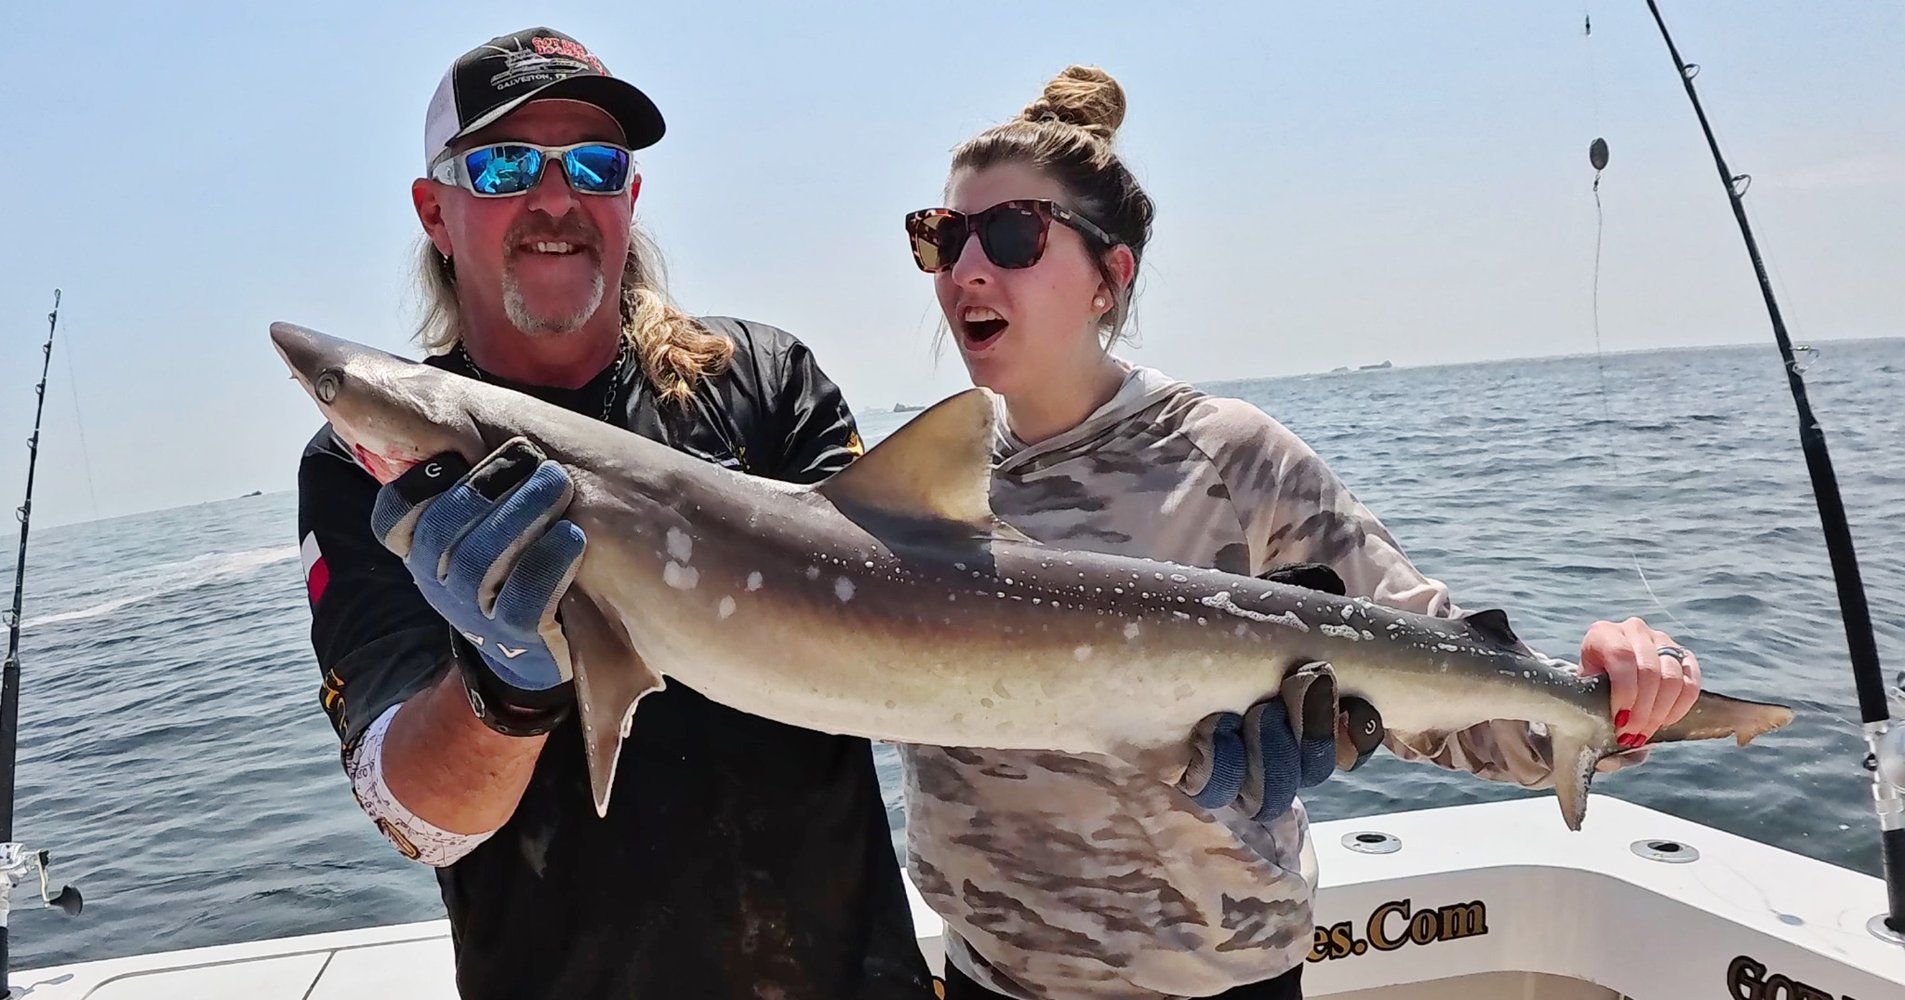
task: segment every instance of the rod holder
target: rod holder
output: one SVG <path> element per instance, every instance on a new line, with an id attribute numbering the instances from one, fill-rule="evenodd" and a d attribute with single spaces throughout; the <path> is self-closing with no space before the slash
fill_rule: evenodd
<path id="1" fill-rule="evenodd" d="M 1873 795 L 1881 829 L 1885 831 L 1905 830 L 1905 726 L 1894 719 L 1867 724 L 1864 728 L 1871 751 L 1874 779 Z"/>
<path id="2" fill-rule="evenodd" d="M 56 894 L 51 891 L 50 852 L 46 850 L 32 850 L 20 842 L 0 843 L 0 898 L 11 904 L 11 889 L 35 873 L 38 877 L 40 896 L 43 902 L 70 917 L 79 915 L 83 909 L 83 896 L 73 885 L 62 885 Z"/>

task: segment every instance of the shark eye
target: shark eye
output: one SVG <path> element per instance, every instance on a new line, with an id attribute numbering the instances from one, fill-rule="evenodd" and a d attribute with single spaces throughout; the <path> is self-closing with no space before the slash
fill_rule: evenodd
<path id="1" fill-rule="evenodd" d="M 342 374 L 335 369 L 325 371 L 320 374 L 314 384 L 315 394 L 320 402 L 327 404 L 334 402 L 338 392 L 342 378 Z"/>

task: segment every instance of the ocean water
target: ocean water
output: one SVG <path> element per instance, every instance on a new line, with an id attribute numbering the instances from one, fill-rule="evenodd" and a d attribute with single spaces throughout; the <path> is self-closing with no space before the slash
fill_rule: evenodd
<path id="1" fill-rule="evenodd" d="M 1699 652 L 1711 689 L 1794 705 L 1798 720 L 1743 751 L 1719 742 L 1661 748 L 1645 766 L 1601 779 L 1596 790 L 1874 875 L 1879 863 L 1853 685 L 1829 570 L 1779 357 L 1771 345 L 1392 370 L 1207 384 L 1260 405 L 1306 438 L 1395 533 L 1417 564 L 1449 584 L 1463 607 L 1501 606 L 1532 645 L 1570 657 L 1593 620 L 1640 614 Z M 77 883 L 88 902 L 72 920 L 41 906 L 29 884 L 17 895 L 11 935 L 15 968 L 438 917 L 443 913 L 432 874 L 391 851 L 358 812 L 338 767 L 334 739 L 319 710 L 289 492 L 34 531 L 29 555 L 16 836 L 53 854 L 55 879 Z M 1888 674 L 1905 665 L 1905 340 L 1825 343 L 1807 378 L 1837 464 Z M 1536 794 L 1382 756 L 1305 797 L 1318 820 Z M 897 758 L 877 748 L 898 849 Z M 876 442 L 910 415 L 865 412 L 865 436 Z"/>

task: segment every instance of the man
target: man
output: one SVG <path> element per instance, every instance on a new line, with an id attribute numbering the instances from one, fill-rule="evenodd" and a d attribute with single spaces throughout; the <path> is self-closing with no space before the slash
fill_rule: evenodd
<path id="1" fill-rule="evenodd" d="M 381 831 L 408 856 L 435 866 L 454 935 L 457 986 L 463 997 L 884 998 L 931 996 L 931 981 L 917 947 L 868 742 L 806 731 L 726 709 L 675 682 L 645 699 L 619 760 L 617 789 L 605 819 L 594 812 L 555 604 L 588 540 L 560 516 L 571 487 L 561 469 L 525 447 L 505 447 L 467 472 L 449 459 L 421 464 L 396 482 L 367 455 L 362 466 L 326 428 L 309 443 L 299 467 L 300 521 L 324 709 L 338 733 L 353 792 Z M 683 316 L 657 289 L 655 252 L 632 219 L 640 179 L 630 154 L 661 139 L 664 121 L 653 103 L 568 35 L 538 27 L 495 39 L 455 60 L 430 104 L 425 127 L 426 174 L 411 189 L 424 231 L 427 362 L 604 419 L 710 461 L 763 476 L 809 483 L 845 466 L 862 448 L 840 391 L 791 334 L 756 322 Z M 400 522 L 415 537 L 405 560 L 383 545 Z"/>

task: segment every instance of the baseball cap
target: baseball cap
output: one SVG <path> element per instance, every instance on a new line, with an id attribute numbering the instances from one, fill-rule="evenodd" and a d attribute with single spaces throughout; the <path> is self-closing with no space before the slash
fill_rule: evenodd
<path id="1" fill-rule="evenodd" d="M 446 147 L 459 138 L 490 125 L 524 103 L 534 98 L 565 98 L 597 106 L 617 120 L 631 149 L 640 149 L 657 143 L 666 131 L 662 115 L 650 98 L 634 85 L 611 75 L 600 59 L 572 37 L 546 27 L 533 27 L 489 40 L 458 58 L 447 70 L 429 104 L 425 124 L 425 172 Z"/>

